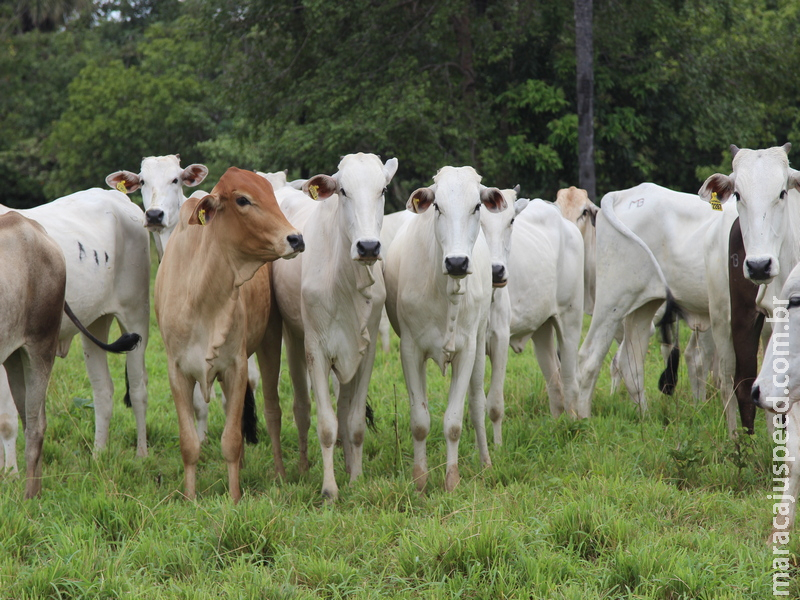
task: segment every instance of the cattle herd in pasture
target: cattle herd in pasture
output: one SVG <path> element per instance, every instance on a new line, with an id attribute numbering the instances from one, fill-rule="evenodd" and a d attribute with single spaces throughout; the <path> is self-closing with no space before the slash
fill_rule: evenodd
<path id="1" fill-rule="evenodd" d="M 281 410 L 278 393 L 281 351 L 284 347 L 294 393 L 293 412 L 299 435 L 298 467 L 305 472 L 313 390 L 323 468 L 322 495 L 332 502 L 338 495 L 333 456 L 339 439 L 351 481 L 361 475 L 369 383 L 379 340 L 389 352 L 388 327 L 397 333 L 410 410 L 414 481 L 421 491 L 427 482 L 426 440 L 431 426 L 426 385 L 426 360 L 451 373 L 443 424 L 446 444 L 445 489 L 452 490 L 459 483 L 458 452 L 466 401 L 482 465 L 491 466 L 485 421 L 488 415 L 495 449 L 502 444 L 503 393 L 508 347 L 521 353 L 530 339 L 545 379 L 551 414 L 589 419 L 595 383 L 613 339 L 620 343 L 611 364 L 613 384 L 623 383 L 640 412 L 645 412 L 644 359 L 654 328 L 660 329 L 665 366 L 659 385 L 663 393 L 673 392 L 680 353 L 675 332 L 679 317 L 692 329 L 685 355 L 694 398 L 703 400 L 709 376 L 719 391 L 730 436 L 736 436 L 740 426 L 752 434 L 757 406 L 766 410 L 769 433 L 785 411 L 790 495 L 797 497 L 800 475 L 793 462 L 800 448 L 800 311 L 800 173 L 789 167 L 787 146 L 758 150 L 732 148 L 732 173 L 709 176 L 695 196 L 648 183 L 606 194 L 598 207 L 578 188 L 560 189 L 555 202 L 518 197 L 521 190 L 486 187 L 473 167 L 441 167 L 430 185 L 412 192 L 403 211 L 384 216 L 384 197 L 399 162 L 361 153 L 344 156 L 335 172 L 288 183 L 285 173 L 263 173 L 230 168 L 210 191 L 184 196 L 183 186 L 198 186 L 209 173 L 204 165 L 181 167 L 178 155 L 144 158 L 139 173 L 121 170 L 107 176 L 108 189 L 90 188 L 26 211 L 0 207 L 0 295 L 4 308 L 0 317 L 0 432 L 5 470 L 15 472 L 18 413 L 25 431 L 26 498 L 41 490 L 41 447 L 46 424 L 44 398 L 55 355 L 64 356 L 80 331 L 95 408 L 95 451 L 107 445 L 113 392 L 105 351 L 126 351 L 126 398 L 136 417 L 138 457 L 148 455 L 145 420 L 148 399 L 145 352 L 148 340 L 151 231 L 159 259 L 154 291 L 156 319 L 165 344 L 168 376 L 177 413 L 186 497 L 196 497 L 196 471 L 215 381 L 221 385 L 226 416 L 221 445 L 233 501 L 241 499 L 239 475 L 244 439 L 253 435 L 256 411 L 253 392 L 260 378 L 276 473 L 285 476 L 281 445 Z M 115 344 L 105 344 L 114 319 L 126 336 Z M 492 369 L 488 395 L 483 388 L 487 355 Z M 125 195 L 141 189 L 144 211 Z M 582 344 L 583 313 L 593 316 Z M 767 353 L 759 374 L 757 364 L 760 343 Z"/>

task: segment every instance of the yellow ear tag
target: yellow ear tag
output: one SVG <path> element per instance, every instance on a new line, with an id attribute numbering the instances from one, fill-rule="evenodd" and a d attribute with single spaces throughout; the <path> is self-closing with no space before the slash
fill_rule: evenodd
<path id="1" fill-rule="evenodd" d="M 315 185 L 311 185 L 310 187 L 309 185 L 309 192 L 312 198 L 312 199 L 317 200 L 318 198 L 318 192 L 319 186 Z"/>
<path id="2" fill-rule="evenodd" d="M 125 180 L 120 180 L 116 186 L 116 189 L 121 192 L 125 194 L 127 194 L 127 190 L 125 182 Z"/>
<path id="3" fill-rule="evenodd" d="M 204 226 L 206 225 L 205 210 L 206 209 L 200 209 L 198 212 L 198 219 L 201 225 Z"/>
<path id="4" fill-rule="evenodd" d="M 712 196 L 710 201 L 711 207 L 713 210 L 718 211 L 722 211 L 722 206 L 720 202 L 717 198 L 717 194 L 716 192 L 712 192 Z"/>
<path id="5" fill-rule="evenodd" d="M 419 206 L 420 198 L 418 197 L 413 197 L 412 202 L 414 209 L 415 212 L 419 212 Z"/>

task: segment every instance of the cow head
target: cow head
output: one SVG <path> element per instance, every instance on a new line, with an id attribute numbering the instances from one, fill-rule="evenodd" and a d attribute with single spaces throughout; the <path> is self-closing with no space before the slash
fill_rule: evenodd
<path id="1" fill-rule="evenodd" d="M 733 158 L 733 171 L 732 175 L 715 174 L 708 178 L 699 191 L 699 196 L 709 200 L 714 192 L 722 203 L 732 197 L 736 200 L 746 254 L 744 265 L 744 276 L 757 284 L 770 283 L 780 272 L 779 256 L 789 220 L 787 203 L 798 199 L 789 200 L 790 192 L 800 188 L 800 173 L 788 167 L 788 154 L 791 144 L 762 150 L 739 149 L 735 146 L 731 147 Z"/>
<path id="2" fill-rule="evenodd" d="M 189 225 L 207 226 L 217 239 L 225 240 L 225 246 L 239 261 L 263 263 L 281 258 L 292 258 L 305 249 L 302 235 L 287 220 L 278 206 L 271 184 L 264 178 L 253 172 L 230 167 L 210 193 L 197 201 L 188 220 Z"/>
<path id="3" fill-rule="evenodd" d="M 560 209 L 563 217 L 577 226 L 580 231 L 584 241 L 584 310 L 588 315 L 593 313 L 595 291 L 596 285 L 596 216 L 600 208 L 589 199 L 588 194 L 585 190 L 572 186 L 568 188 L 560 189 L 557 193 L 556 204 Z"/>
<path id="4" fill-rule="evenodd" d="M 316 175 L 303 183 L 302 190 L 316 200 L 323 200 L 337 193 L 340 224 L 350 244 L 350 255 L 353 260 L 369 264 L 381 259 L 381 250 L 380 235 L 383 217 L 386 188 L 397 170 L 398 162 L 396 158 L 391 158 L 384 163 L 374 154 L 357 153 L 344 156 L 340 162 L 336 173 L 331 176 L 322 174 Z"/>
<path id="5" fill-rule="evenodd" d="M 776 303 L 772 318 L 773 332 L 766 349 L 762 366 L 752 388 L 752 399 L 757 406 L 771 412 L 786 413 L 794 403 L 800 400 L 800 272 L 793 271 L 781 294 L 785 303 Z"/>
<path id="6" fill-rule="evenodd" d="M 118 171 L 109 175 L 106 179 L 108 185 L 126 193 L 131 193 L 141 188 L 143 203 L 145 211 L 145 225 L 151 232 L 164 233 L 166 238 L 178 223 L 180 207 L 185 200 L 183 193 L 182 186 L 194 187 L 200 184 L 208 174 L 208 170 L 203 164 L 193 164 L 181 169 L 179 154 L 157 157 L 145 157 L 141 164 L 141 171 L 138 175 L 128 171 Z"/>
<path id="7" fill-rule="evenodd" d="M 489 248 L 492 262 L 492 279 L 493 287 L 501 288 L 507 285 L 508 270 L 507 268 L 511 246 L 512 227 L 516 217 L 528 204 L 530 200 L 523 198 L 516 199 L 520 189 L 518 185 L 513 189 L 501 190 L 507 205 L 503 210 L 496 212 L 485 210 L 480 211 L 480 223 Z"/>
<path id="8" fill-rule="evenodd" d="M 412 193 L 407 203 L 407 209 L 417 213 L 422 213 L 433 207 L 435 239 L 443 254 L 442 272 L 454 278 L 462 278 L 471 273 L 472 269 L 470 262 L 472 251 L 480 230 L 480 210 L 482 205 L 492 212 L 498 212 L 507 208 L 507 202 L 498 188 L 488 188 L 480 184 L 481 176 L 471 167 L 447 167 L 441 168 L 434 178 L 434 185 L 427 188 L 421 188 Z"/>

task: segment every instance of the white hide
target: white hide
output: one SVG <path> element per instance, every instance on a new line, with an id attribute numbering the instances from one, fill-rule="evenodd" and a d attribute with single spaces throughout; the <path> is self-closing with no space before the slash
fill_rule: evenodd
<path id="1" fill-rule="evenodd" d="M 46 204 L 17 212 L 40 223 L 61 248 L 66 260 L 67 275 L 66 300 L 79 320 L 100 340 L 107 341 L 112 320 L 116 319 L 122 331 L 139 333 L 142 339 L 140 344 L 125 356 L 130 398 L 136 420 L 137 436 L 137 456 L 147 456 L 145 416 L 147 407 L 147 377 L 144 360 L 149 330 L 150 245 L 142 211 L 123 194 L 116 191 L 93 188 L 63 197 Z M 81 335 L 87 371 L 92 388 L 95 411 L 95 450 L 102 450 L 107 444 L 113 405 L 113 386 L 105 351 Z M 79 331 L 66 314 L 62 319 L 58 356 L 66 356 L 72 339 Z M 12 210 L 0 205 L 0 214 Z M 0 394 L 8 393 L 7 387 Z"/>
<path id="2" fill-rule="evenodd" d="M 276 189 L 276 196 L 286 217 L 302 231 L 306 244 L 305 252 L 293 261 L 277 261 L 273 266 L 275 297 L 283 319 L 287 359 L 294 390 L 294 412 L 300 438 L 300 467 L 307 470 L 307 440 L 310 418 L 309 375 L 317 407 L 318 433 L 323 459 L 322 494 L 333 500 L 339 495 L 333 467 L 333 452 L 338 434 L 343 444 L 346 468 L 352 481 L 361 474 L 367 391 L 374 360 L 379 321 L 385 297 L 379 238 L 384 208 L 384 191 L 397 169 L 397 158 L 382 163 L 376 155 L 359 153 L 344 156 L 334 176 L 318 175 L 308 180 L 303 187 L 318 203 L 289 186 Z M 337 402 L 338 422 L 329 393 L 329 377 L 332 370 L 339 383 Z"/>
<path id="3" fill-rule="evenodd" d="M 551 204 L 539 199 L 532 200 L 518 199 L 515 204 L 507 191 L 503 191 L 511 207 L 498 214 L 482 212 L 481 223 L 491 251 L 495 286 L 501 283 L 499 263 L 506 267 L 508 285 L 494 288 L 487 342 L 487 348 L 492 365 L 492 377 L 487 400 L 487 410 L 494 427 L 494 442 L 501 443 L 501 425 L 504 412 L 503 387 L 509 344 L 517 354 L 524 349 L 528 340 L 532 339 L 539 364 L 546 381 L 551 413 L 555 417 L 564 412 L 576 417 L 590 416 L 578 404 L 577 357 L 583 317 L 583 243 L 580 232 L 574 225 L 562 218 L 560 211 Z"/>
<path id="4" fill-rule="evenodd" d="M 430 427 L 424 362 L 431 358 L 444 373 L 448 363 L 453 368 L 443 426 L 447 447 L 445 489 L 452 490 L 458 483 L 458 446 L 462 428 L 465 397 L 469 393 L 470 416 L 476 433 L 476 443 L 482 464 L 487 468 L 490 464 L 484 423 L 485 397 L 483 387 L 485 364 L 485 341 L 491 297 L 491 258 L 480 227 L 480 210 L 502 210 L 506 203 L 499 189 L 482 187 L 480 176 L 470 167 L 442 167 L 434 178 L 434 185 L 413 192 L 406 207 L 419 214 L 400 229 L 392 243 L 385 265 L 387 294 L 386 309 L 393 327 L 400 337 L 401 359 L 409 397 L 414 454 L 413 476 L 420 490 L 426 485 L 428 475 L 426 440 Z"/>
<path id="5" fill-rule="evenodd" d="M 602 362 L 620 324 L 625 324 L 618 364 L 630 395 L 643 412 L 647 407 L 644 391 L 644 359 L 648 346 L 653 316 L 666 298 L 668 288 L 686 316 L 691 329 L 706 330 L 710 324 L 708 288 L 705 263 L 701 256 L 702 244 L 712 224 L 722 218 L 722 214 L 694 195 L 680 193 L 647 182 L 631 189 L 609 193 L 603 198 L 597 218 L 597 274 L 595 308 L 591 325 L 579 353 L 581 386 L 580 401 L 582 406 L 589 406 Z M 720 253 L 722 264 L 727 264 L 727 239 L 723 247 L 718 247 L 712 252 Z"/>
<path id="6" fill-rule="evenodd" d="M 555 203 L 561 211 L 563 217 L 577 226 L 583 239 L 584 253 L 584 312 L 589 315 L 593 314 L 596 276 L 596 215 L 600 208 L 590 200 L 586 191 L 573 186 L 558 190 Z"/>

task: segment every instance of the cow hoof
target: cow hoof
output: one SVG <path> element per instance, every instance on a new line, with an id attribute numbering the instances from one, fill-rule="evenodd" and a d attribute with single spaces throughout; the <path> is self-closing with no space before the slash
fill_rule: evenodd
<path id="1" fill-rule="evenodd" d="M 415 464 L 413 471 L 413 479 L 419 492 L 423 492 L 427 482 L 428 472 L 421 467 Z"/>
<path id="2" fill-rule="evenodd" d="M 445 482 L 445 491 L 452 492 L 456 488 L 460 481 L 460 477 L 457 466 L 454 466 L 447 469 L 446 477 Z"/>
<path id="3" fill-rule="evenodd" d="M 301 474 L 306 474 L 309 470 L 309 463 L 307 457 L 301 456 L 298 461 L 298 469 Z"/>
<path id="4" fill-rule="evenodd" d="M 148 450 L 147 447 L 141 448 L 143 447 L 139 447 L 136 454 L 137 458 L 147 458 L 148 454 Z"/>
<path id="5" fill-rule="evenodd" d="M 322 496 L 324 500 L 325 504 L 333 504 L 338 498 L 338 490 L 334 489 L 322 489 Z"/>

